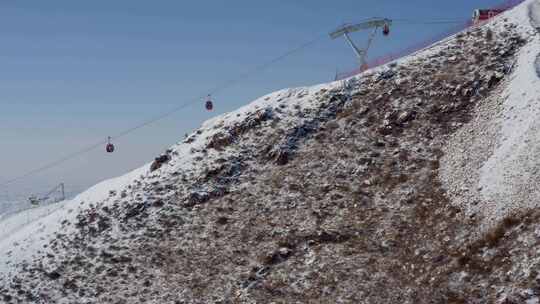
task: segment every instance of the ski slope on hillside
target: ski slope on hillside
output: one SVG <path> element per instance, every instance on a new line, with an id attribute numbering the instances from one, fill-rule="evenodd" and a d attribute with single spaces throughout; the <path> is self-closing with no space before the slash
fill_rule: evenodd
<path id="1" fill-rule="evenodd" d="M 383 303 L 464 303 L 472 297 L 474 303 L 504 303 L 501 295 L 524 294 L 537 281 L 526 268 L 540 263 L 535 224 L 540 217 L 521 223 L 515 219 L 487 239 L 475 235 L 482 221 L 473 220 L 453 205 L 440 177 L 443 157 L 463 157 L 459 165 L 465 174 L 479 173 L 479 179 L 497 177 L 466 184 L 482 191 L 485 213 L 498 212 L 505 200 L 492 207 L 489 197 L 514 195 L 514 189 L 501 187 L 497 183 L 516 182 L 507 174 L 528 172 L 526 195 L 535 193 L 535 158 L 516 158 L 511 164 L 521 167 L 509 169 L 506 163 L 518 147 L 519 155 L 536 148 L 537 93 L 534 59 L 538 52 L 538 35 L 530 22 L 529 0 L 524 5 L 410 56 L 347 80 L 303 88 L 285 89 L 262 97 L 236 111 L 213 118 L 179 144 L 174 145 L 152 163 L 121 177 L 103 182 L 64 204 L 50 214 L 43 208 L 32 210 L 37 220 L 20 228 L 24 214 L 0 224 L 7 232 L 0 240 L 1 295 L 7 303 L 175 303 L 262 303 L 266 302 Z M 460 140 L 466 147 L 474 136 L 496 142 L 478 168 L 472 165 L 466 150 L 443 151 L 457 132 L 469 131 L 475 115 L 483 116 L 494 130 L 475 130 Z M 483 111 L 485 103 L 496 109 L 495 113 Z M 522 300 L 539 301 L 535 295 L 527 295 Z M 515 209 L 525 206 L 516 200 Z"/>
<path id="2" fill-rule="evenodd" d="M 540 150 L 540 79 L 537 70 L 536 62 L 540 52 L 540 34 L 535 34 L 531 34 L 531 40 L 520 52 L 512 78 L 502 96 L 507 96 L 504 101 L 502 118 L 499 123 L 501 127 L 498 146 L 481 170 L 479 185 L 482 194 L 486 201 L 497 202 L 486 208 L 488 214 L 494 218 L 498 218 L 516 209 L 537 207 L 540 201 L 540 164 L 538 158 Z M 511 13 L 507 16 L 516 20 L 523 26 L 522 31 L 532 33 L 540 20 L 540 3 L 536 0 Z M 536 18 L 529 21 L 530 17 Z"/>
<path id="3" fill-rule="evenodd" d="M 71 200 L 60 203 L 54 206 L 47 206 L 36 208 L 11 216 L 0 223 L 0 274 L 8 275 L 14 265 L 34 257 L 39 253 L 47 250 L 44 246 L 59 233 L 69 234 L 69 231 L 63 230 L 61 223 L 65 221 L 74 222 L 77 215 L 81 212 L 97 205 L 103 206 L 114 203 L 123 191 L 130 190 L 134 184 L 152 183 L 180 172 L 196 172 L 204 169 L 198 165 L 198 160 L 201 156 L 204 148 L 212 137 L 221 130 L 235 126 L 266 107 L 284 104 L 297 110 L 316 107 L 314 100 L 319 96 L 347 88 L 350 94 L 354 93 L 361 82 L 357 76 L 347 80 L 306 87 L 287 89 L 281 90 L 264 96 L 235 111 L 218 116 L 203 123 L 201 127 L 182 142 L 175 145 L 168 152 L 176 156 L 167 165 L 154 172 L 149 172 L 151 162 L 123 176 L 104 181 L 82 193 Z M 225 157 L 214 152 L 203 157 L 210 159 Z M 281 122 L 285 124 L 289 122 L 285 119 Z"/>
<path id="4" fill-rule="evenodd" d="M 72 199 L 53 205 L 44 206 L 30 209 L 8 217 L 0 221 L 0 275 L 8 273 L 10 268 L 16 263 L 33 257 L 37 253 L 41 251 L 44 247 L 56 233 L 69 233 L 69 231 L 61 231 L 61 223 L 65 220 L 72 220 L 80 211 L 85 209 L 97 202 L 106 200 L 112 191 L 124 188 L 148 170 L 148 164 L 140 168 L 120 177 L 104 181 L 90 188 Z"/>
<path id="5" fill-rule="evenodd" d="M 192 134 L 183 142 L 172 147 L 169 152 L 176 156 L 167 164 L 155 172 L 149 172 L 150 163 L 126 175 L 100 183 L 71 200 L 58 204 L 58 209 L 53 211 L 45 208 L 39 208 L 11 217 L 0 224 L 0 273 L 6 275 L 13 270 L 13 265 L 37 256 L 42 251 L 48 251 L 45 247 L 56 234 L 70 234 L 69 230 L 62 230 L 62 222 L 66 220 L 73 222 L 79 212 L 97 204 L 101 206 L 114 203 L 124 190 L 137 183 L 151 183 L 181 172 L 193 172 L 204 170 L 198 163 L 198 159 L 202 157 L 214 159 L 227 157 L 215 151 L 202 152 L 212 137 L 222 130 L 234 127 L 267 107 L 278 108 L 281 104 L 297 110 L 316 108 L 316 101 L 318 97 L 333 91 L 345 91 L 349 94 L 354 94 L 362 85 L 362 77 L 385 70 L 386 65 L 346 80 L 308 87 L 281 90 L 262 97 L 236 111 L 219 116 L 205 122 L 200 129 Z M 540 84 L 535 74 L 534 61 L 540 50 L 537 35 L 521 52 L 511 81 L 507 89 L 508 98 L 505 104 L 505 116 L 509 118 L 502 122 L 503 139 L 500 146 L 485 166 L 482 175 L 483 194 L 490 199 L 500 199 L 506 203 L 516 192 L 516 187 L 522 184 L 534 182 L 537 165 L 534 155 L 538 155 L 540 144 L 538 140 L 540 107 L 539 109 Z M 496 19 L 509 18 L 522 26 L 524 31 L 530 31 L 529 12 L 525 4 L 516 9 Z M 438 51 L 443 43 L 437 45 L 397 61 L 400 65 L 412 61 L 417 56 L 427 56 Z M 538 194 L 538 189 L 525 189 L 529 193 Z M 281 123 L 287 125 L 287 115 Z M 35 220 L 26 225 L 29 218 Z"/>
<path id="6" fill-rule="evenodd" d="M 165 179 L 180 172 L 189 172 L 194 176 L 206 168 L 200 166 L 198 162 L 203 157 L 208 160 L 227 157 L 215 151 L 203 151 L 209 142 L 217 133 L 241 124 L 266 108 L 279 108 L 284 105 L 298 113 L 306 109 L 314 109 L 320 106 L 317 102 L 323 97 L 336 92 L 344 92 L 349 95 L 354 94 L 362 88 L 362 78 L 384 71 L 388 67 L 382 66 L 344 80 L 306 87 L 284 89 L 263 96 L 232 112 L 223 114 L 204 122 L 201 127 L 190 135 L 183 141 L 175 145 L 168 150 L 170 154 L 174 156 L 172 160 L 155 172 L 150 172 L 151 162 L 123 176 L 102 182 L 77 196 L 73 199 L 56 205 L 54 210 L 46 207 L 37 208 L 11 216 L 5 221 L 0 221 L 0 253 L 0 274 L 8 274 L 14 265 L 34 257 L 36 253 L 47 250 L 42 247 L 49 242 L 57 233 L 68 234 L 70 231 L 62 231 L 61 223 L 65 221 L 74 222 L 76 217 L 79 213 L 96 205 L 104 206 L 114 203 L 123 191 L 127 190 L 135 184 L 142 184 L 155 182 L 161 179 Z M 428 56 L 438 51 L 441 47 L 439 43 L 431 48 L 399 60 L 394 63 L 405 64 L 419 56 Z M 297 118 L 283 114 L 282 125 L 290 124 Z"/>
<path id="7" fill-rule="evenodd" d="M 453 135 L 446 148 L 441 174 L 441 178 L 445 187 L 455 203 L 465 210 L 468 216 L 482 215 L 485 219 L 485 229 L 512 213 L 538 205 L 540 193 L 538 188 L 540 163 L 536 157 L 540 148 L 539 134 L 540 108 L 540 79 L 537 74 L 535 61 L 540 51 L 540 37 L 536 29 L 539 1 L 534 0 L 526 2 L 514 9 L 496 18 L 489 26 L 498 30 L 504 25 L 500 20 L 508 19 L 518 26 L 519 31 L 524 34 L 527 43 L 519 52 L 512 67 L 510 77 L 505 82 L 504 88 L 491 96 L 487 96 L 474 114 L 474 119 Z"/>

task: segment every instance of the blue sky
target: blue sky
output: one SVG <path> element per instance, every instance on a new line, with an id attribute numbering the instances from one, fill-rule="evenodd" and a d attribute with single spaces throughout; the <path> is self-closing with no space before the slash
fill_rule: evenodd
<path id="1" fill-rule="evenodd" d="M 321 1 L 317 0 L 231 1 L 141 1 L 137 0 L 95 1 L 16 1 L 0 0 L 0 126 L 2 149 L 0 156 L 0 183 L 130 127 L 203 94 L 212 88 L 319 35 L 326 33 L 345 22 L 353 22 L 375 16 L 412 19 L 468 18 L 474 8 L 489 6 L 501 2 L 496 0 L 454 0 L 450 1 L 408 0 Z M 147 162 L 213 115 L 232 110 L 262 95 L 281 88 L 314 84 L 331 80 L 336 70 L 345 71 L 354 69 L 357 61 L 344 41 L 324 39 L 300 53 L 296 54 L 214 97 L 217 111 L 211 113 L 205 112 L 202 104 L 187 108 L 158 123 L 137 131 L 117 141 L 117 152 L 110 155 L 99 149 L 47 171 L 27 178 L 4 189 L 0 188 L 0 201 L 5 197 L 23 197 L 35 192 L 39 193 L 63 181 L 71 191 L 81 190 L 103 179 L 122 174 Z M 396 25 L 390 38 L 377 37 L 371 56 L 399 49 L 444 31 L 452 25 Z M 365 41 L 365 35 L 357 34 L 353 37 L 359 42 Z"/>

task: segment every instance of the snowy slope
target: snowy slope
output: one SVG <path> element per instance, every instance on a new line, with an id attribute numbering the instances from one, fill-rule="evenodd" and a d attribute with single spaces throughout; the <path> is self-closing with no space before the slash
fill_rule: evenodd
<path id="1" fill-rule="evenodd" d="M 538 18 L 540 1 L 528 1 L 501 17 L 490 25 L 493 29 L 500 29 L 502 18 L 511 20 L 527 38 L 528 42 L 520 51 L 509 79 L 505 84 L 505 88 L 492 96 L 487 96 L 482 107 L 478 109 L 473 120 L 455 135 L 448 145 L 442 172 L 442 180 L 457 204 L 466 210 L 469 216 L 479 214 L 486 217 L 486 228 L 504 217 L 524 209 L 538 207 L 540 200 L 540 162 L 536 156 L 540 153 L 540 79 L 535 61 L 540 54 L 540 35 L 537 31 Z"/>
<path id="2" fill-rule="evenodd" d="M 57 232 L 68 233 L 70 231 L 62 231 L 61 226 L 62 221 L 67 220 L 73 220 L 80 211 L 85 209 L 92 204 L 101 201 L 106 201 L 112 191 L 125 188 L 132 182 L 148 170 L 148 164 L 140 168 L 120 177 L 104 181 L 92 187 L 70 200 L 51 205 L 30 209 L 8 217 L 0 222 L 0 276 L 8 274 L 11 267 L 15 264 L 28 259 L 36 255 L 51 239 Z"/>
<path id="3" fill-rule="evenodd" d="M 209 120 L 185 140 L 165 152 L 170 160 L 154 171 L 150 169 L 155 163 L 150 163 L 124 176 L 100 183 L 73 199 L 58 205 L 59 209 L 25 226 L 28 216 L 39 217 L 49 210 L 36 209 L 0 222 L 0 230 L 9 231 L 0 235 L 0 272 L 7 281 L 26 269 L 22 275 L 34 293 L 36 284 L 51 298 L 61 298 L 68 289 L 73 289 L 72 297 L 79 296 L 71 280 L 86 278 L 83 288 L 91 290 L 103 273 L 100 268 L 120 256 L 151 274 L 153 282 L 135 275 L 143 286 L 127 283 L 126 293 L 148 288 L 154 282 L 168 283 L 172 277 L 182 284 L 203 283 L 219 271 L 230 286 L 221 283 L 209 288 L 218 295 L 212 301 L 219 302 L 232 295 L 226 289 L 238 291 L 236 299 L 247 299 L 250 289 L 263 281 L 273 266 L 275 275 L 299 274 L 297 278 L 277 289 L 293 289 L 292 295 L 310 287 L 318 278 L 326 286 L 353 276 L 364 277 L 347 289 L 324 290 L 323 294 L 336 293 L 340 295 L 334 302 L 355 303 L 340 297 L 358 290 L 356 284 L 402 279 L 405 285 L 421 276 L 433 283 L 430 267 L 415 273 L 415 267 L 451 262 L 434 248 L 452 241 L 459 245 L 467 229 L 445 203 L 444 195 L 438 193 L 433 173 L 437 168 L 438 151 L 447 134 L 468 118 L 460 109 L 481 99 L 468 88 L 481 78 L 485 89 L 492 79 L 487 62 L 467 67 L 475 40 L 485 34 L 480 30 L 459 38 L 455 36 L 406 58 L 346 80 L 304 88 L 286 89 L 264 96 L 237 110 Z M 537 149 L 538 99 L 521 97 L 538 96 L 534 66 L 531 61 L 538 52 L 538 36 L 532 35 L 528 17 L 529 2 L 497 18 L 491 26 L 501 35 L 516 32 L 528 35 L 528 42 L 520 52 L 513 73 L 498 90 L 505 90 L 504 113 L 509 118 L 500 122 L 502 139 L 492 157 L 482 168 L 482 194 L 489 199 L 507 199 L 516 192 L 505 184 L 504 172 L 511 172 L 510 183 L 535 182 L 535 159 L 526 158 L 526 150 Z M 303 149 L 308 156 L 283 176 L 279 155 L 314 131 L 329 135 L 326 149 L 318 153 L 334 160 L 327 164 L 324 157 L 318 161 L 310 149 Z M 171 297 L 207 297 L 183 286 L 156 286 L 152 297 L 157 304 L 162 293 L 171 292 Z M 164 257 L 155 261 L 150 254 L 172 254 L 181 267 L 171 273 L 166 269 L 155 268 Z M 459 71 L 471 75 L 440 75 L 438 68 L 459 65 L 449 53 L 464 57 Z M 509 37 L 499 44 L 490 42 L 493 47 L 514 54 L 508 48 L 518 48 L 522 45 Z M 320 279 L 333 271 L 324 267 L 334 262 L 334 269 L 345 263 L 346 275 Z M 155 247 L 166 232 L 178 237 L 167 248 Z M 306 202 L 302 201 L 304 186 L 312 182 L 318 191 Z M 401 250 L 414 256 L 386 263 L 386 258 Z M 214 212 L 224 212 L 238 222 L 249 219 L 243 226 L 228 225 L 229 217 L 215 217 Z M 411 241 L 398 230 L 409 228 L 423 233 Z M 384 267 L 402 268 L 414 278 L 396 276 Z M 511 147 L 520 147 L 514 161 L 521 167 L 511 171 Z M 274 252 L 277 240 L 289 227 L 293 240 L 280 239 L 278 250 Z M 250 167 L 242 181 L 238 176 L 237 165 Z M 507 59 L 489 54 L 500 70 Z M 112 268 L 108 278 L 119 284 L 117 269 Z M 272 178 L 260 181 L 260 188 L 249 188 L 260 176 Z M 452 256 L 454 248 L 442 246 L 441 253 Z M 353 226 L 367 220 L 370 213 L 376 214 L 366 226 Z M 412 208 L 424 216 L 406 218 Z M 215 198 L 215 211 L 203 203 Z M 308 267 L 306 272 L 287 271 L 295 267 Z M 356 256 L 349 252 L 363 248 L 368 250 Z M 447 280 L 446 272 L 437 272 L 439 280 Z M 80 303 L 92 303 L 92 297 L 79 299 Z M 56 273 L 72 270 L 63 274 L 61 286 Z M 426 216 L 425 206 L 434 213 L 433 218 Z M 43 271 L 50 281 L 37 279 Z M 295 171 L 304 170 L 301 177 L 294 179 Z M 398 241 L 405 242 L 397 248 L 391 245 Z M 439 88 L 430 75 L 438 77 Z M 326 176 L 334 178 L 331 184 L 325 180 Z M 530 171 L 525 179 L 518 174 Z M 415 123 L 415 115 L 425 120 Z M 80 267 L 78 257 L 87 262 Z M 514 29 L 505 19 L 519 26 Z M 434 237 L 429 246 L 421 245 Z M 44 252 L 54 257 L 45 260 Z M 232 185 L 227 184 L 228 179 L 236 179 Z M 278 189 L 267 186 L 273 181 Z M 233 198 L 223 197 L 226 190 Z M 354 198 L 342 200 L 349 193 Z M 245 271 L 255 272 L 246 278 Z M 397 72 L 388 67 L 397 65 Z M 54 251 L 50 244 L 59 245 Z M 532 186 L 530 194 L 537 195 Z M 263 285 L 271 292 L 272 286 Z M 408 180 L 411 185 L 401 185 Z M 311 177 L 314 172 L 322 175 Z"/>
<path id="4" fill-rule="evenodd" d="M 104 181 L 92 187 L 71 200 L 54 205 L 31 209 L 12 216 L 0 222 L 0 274 L 7 275 L 11 270 L 13 265 L 33 257 L 59 232 L 69 234 L 69 231 L 63 231 L 60 224 L 65 221 L 73 222 L 79 213 L 98 204 L 105 206 L 113 203 L 122 191 L 130 191 L 131 186 L 145 179 L 153 181 L 169 176 L 176 172 L 190 172 L 195 175 L 199 174 L 205 167 L 199 166 L 197 158 L 201 157 L 201 152 L 212 137 L 220 130 L 232 127 L 245 121 L 247 117 L 265 108 L 282 104 L 300 110 L 319 106 L 314 101 L 320 96 L 348 88 L 350 94 L 354 93 L 354 88 L 358 88 L 359 79 L 355 77 L 348 80 L 306 87 L 280 90 L 262 97 L 235 111 L 218 116 L 203 123 L 201 127 L 182 142 L 173 146 L 168 152 L 174 156 L 173 160 L 159 170 L 151 173 L 149 171 L 150 163 L 123 176 Z M 204 156 L 209 161 L 218 157 L 225 157 L 214 152 Z M 285 119 L 282 123 L 287 124 Z"/>
<path id="5" fill-rule="evenodd" d="M 503 106 L 502 117 L 500 122 L 501 128 L 497 147 L 490 158 L 481 169 L 481 175 L 479 185 L 482 189 L 482 194 L 486 201 L 498 202 L 494 206 L 490 206 L 489 211 L 500 217 L 502 213 L 515 209 L 537 207 L 540 203 L 540 161 L 538 157 L 540 153 L 540 79 L 536 72 L 535 60 L 540 53 L 540 35 L 537 34 L 531 37 L 531 41 L 520 51 L 514 72 L 507 89 L 503 92 L 503 96 L 507 96 Z M 530 15 L 526 5 L 522 10 L 517 10 L 507 16 L 524 25 L 522 31 L 530 33 L 534 31 L 527 22 L 529 15 L 538 17 L 540 11 Z M 529 7 L 535 11 L 540 9 L 540 5 L 536 2 Z"/>

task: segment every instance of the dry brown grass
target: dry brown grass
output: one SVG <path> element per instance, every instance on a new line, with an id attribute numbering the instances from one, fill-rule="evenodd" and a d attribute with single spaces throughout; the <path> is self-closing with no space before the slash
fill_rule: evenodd
<path id="1" fill-rule="evenodd" d="M 522 216 L 516 213 L 508 215 L 502 220 L 494 227 L 486 233 L 483 239 L 484 244 L 489 247 L 493 247 L 497 245 L 501 239 L 505 236 L 506 232 L 512 228 L 520 224 L 522 220 Z"/>

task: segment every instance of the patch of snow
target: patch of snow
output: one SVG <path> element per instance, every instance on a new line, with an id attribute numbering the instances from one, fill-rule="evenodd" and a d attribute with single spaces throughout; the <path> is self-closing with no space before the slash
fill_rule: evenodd
<path id="1" fill-rule="evenodd" d="M 526 304 L 538 304 L 540 303 L 540 299 L 538 297 L 534 297 L 532 298 L 531 298 L 527 300 L 526 299 Z"/>
<path id="2" fill-rule="evenodd" d="M 492 155 L 481 169 L 479 185 L 484 200 L 496 203 L 486 209 L 490 218 L 496 219 L 514 210 L 538 206 L 540 199 L 540 160 L 538 156 L 540 152 L 540 79 L 536 74 L 535 60 L 540 51 L 540 36 L 531 34 L 530 40 L 521 50 L 518 56 L 516 67 L 509 84 L 502 96 L 509 96 L 504 100 L 502 117 L 500 120 L 501 132 L 498 144 Z M 529 15 L 528 7 L 534 8 L 532 5 L 523 5 L 506 16 L 524 27 L 523 32 L 530 33 L 535 29 L 527 28 Z"/>
<path id="3" fill-rule="evenodd" d="M 92 204 L 97 202 L 104 201 L 109 197 L 111 191 L 118 191 L 126 187 L 140 176 L 147 173 L 149 164 L 122 176 L 104 181 L 90 188 L 72 199 L 52 205 L 45 206 L 29 209 L 20 213 L 8 217 L 0 222 L 0 276 L 9 274 L 12 266 L 37 255 L 41 251 L 46 251 L 43 246 L 48 244 L 55 233 L 68 233 L 70 232 L 62 229 L 62 221 L 67 220 L 73 222 L 79 211 L 87 208 Z"/>
<path id="4" fill-rule="evenodd" d="M 530 12 L 530 17 L 532 26 L 536 28 L 539 32 L 540 30 L 540 1 L 536 0 L 530 4 L 529 10 Z"/>

